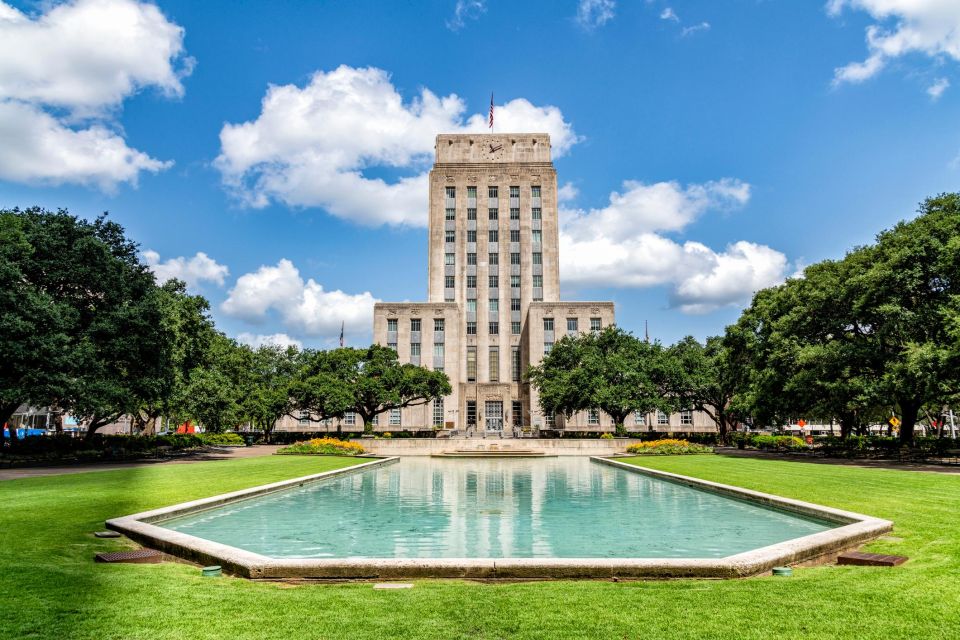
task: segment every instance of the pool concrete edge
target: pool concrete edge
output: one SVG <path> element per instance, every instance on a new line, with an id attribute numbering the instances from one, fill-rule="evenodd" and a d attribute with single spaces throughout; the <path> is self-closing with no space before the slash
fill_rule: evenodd
<path id="1" fill-rule="evenodd" d="M 753 576 L 769 572 L 774 566 L 806 563 L 851 549 L 892 530 L 890 521 L 695 478 L 660 471 L 599 457 L 591 457 L 591 461 L 708 491 L 834 522 L 842 526 L 833 529 L 719 559 L 689 558 L 530 558 L 294 559 L 272 558 L 155 525 L 156 521 L 187 514 L 321 480 L 396 463 L 399 457 L 389 457 L 317 474 L 296 478 L 108 520 L 106 526 L 146 546 L 198 563 L 221 565 L 226 572 L 251 579 L 376 580 L 423 578 L 450 578 L 492 580 L 559 579 L 660 579 L 693 578 L 721 579 Z"/>
<path id="2" fill-rule="evenodd" d="M 774 566 L 814 563 L 819 560 L 828 559 L 866 543 L 892 531 L 894 525 L 891 521 L 843 510 L 775 495 L 658 470 L 600 457 L 591 457 L 595 462 L 681 484 L 709 492 L 828 521 L 842 526 L 726 557 L 720 561 L 735 577 L 747 577 L 769 572 Z"/>

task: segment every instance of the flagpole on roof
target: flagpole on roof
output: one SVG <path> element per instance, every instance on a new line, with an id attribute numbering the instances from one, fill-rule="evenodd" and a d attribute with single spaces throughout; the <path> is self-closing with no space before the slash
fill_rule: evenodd
<path id="1" fill-rule="evenodd" d="M 490 106 L 489 111 L 489 128 L 493 133 L 494 123 L 494 94 L 495 93 L 491 92 Z"/>

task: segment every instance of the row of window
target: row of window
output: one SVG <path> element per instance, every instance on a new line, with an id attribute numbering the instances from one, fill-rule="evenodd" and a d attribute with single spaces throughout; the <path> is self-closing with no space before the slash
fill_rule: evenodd
<path id="1" fill-rule="evenodd" d="M 477 335 L 477 322 L 473 321 L 467 321 L 466 326 L 466 335 Z M 488 322 L 488 333 L 492 335 L 499 335 L 499 322 L 495 321 Z M 512 335 L 520 335 L 521 331 L 521 321 L 512 321 L 510 324 Z"/>
<path id="2" fill-rule="evenodd" d="M 554 318 L 550 317 L 545 317 L 543 320 L 543 328 L 545 332 L 553 332 L 555 329 Z M 578 319 L 579 318 L 574 317 L 570 318 L 567 318 L 567 332 L 577 332 L 579 324 Z M 601 318 L 595 317 L 590 318 L 590 330 L 595 332 L 601 330 L 602 326 Z"/>
<path id="3" fill-rule="evenodd" d="M 417 318 L 412 318 L 410 321 L 410 332 L 420 332 L 422 325 L 421 319 Z M 398 320 L 394 318 L 387 318 L 387 332 L 398 332 Z M 445 320 L 442 318 L 436 318 L 434 321 L 434 332 L 445 332 Z"/>
<path id="4" fill-rule="evenodd" d="M 489 382 L 495 383 L 500 381 L 500 354 L 499 347 L 494 346 L 489 348 L 488 358 L 489 360 Z M 521 352 L 519 347 L 512 347 L 511 352 L 511 382 L 520 382 L 521 378 L 522 370 Z M 467 382 L 477 382 L 477 349 L 475 346 L 467 347 Z"/>
<path id="5" fill-rule="evenodd" d="M 488 221 L 499 221 L 499 208 L 491 207 L 488 210 Z M 450 221 L 456 220 L 456 209 L 448 206 L 445 210 L 445 220 Z M 542 220 L 542 209 L 539 207 L 531 207 L 531 220 Z M 509 207 L 509 220 L 520 220 L 520 208 Z M 472 207 L 467 209 L 467 221 L 477 221 L 477 209 Z"/>
<path id="6" fill-rule="evenodd" d="M 533 244 L 542 244 L 542 230 L 534 228 L 531 232 L 531 240 Z M 488 243 L 499 243 L 499 230 L 492 229 L 488 231 Z M 445 243 L 456 243 L 456 230 L 445 230 Z M 516 243 L 520 243 L 520 230 L 514 229 L 509 231 L 510 242 Z M 477 230 L 467 230 L 467 243 L 477 243 Z"/>
<path id="7" fill-rule="evenodd" d="M 447 252 L 444 257 L 444 262 L 445 266 L 455 266 L 456 262 L 456 254 L 452 252 Z M 488 254 L 488 264 L 491 266 L 499 265 L 499 260 L 500 254 L 497 252 L 492 252 Z M 477 253 L 473 252 L 467 252 L 466 257 L 468 266 L 477 266 Z M 532 265 L 542 265 L 543 261 L 542 252 L 532 252 Z M 519 252 L 510 252 L 510 265 L 521 265 Z"/>
<path id="8" fill-rule="evenodd" d="M 492 185 L 488 187 L 488 199 L 499 199 L 499 187 Z M 509 186 L 509 198 L 520 198 L 520 186 Z M 537 198 L 541 197 L 541 188 L 538 184 L 530 187 L 530 194 L 532 198 Z M 477 186 L 466 186 L 467 198 L 471 198 L 475 199 L 477 196 Z M 446 186 L 445 193 L 447 198 L 456 198 L 456 187 L 452 186 Z"/>

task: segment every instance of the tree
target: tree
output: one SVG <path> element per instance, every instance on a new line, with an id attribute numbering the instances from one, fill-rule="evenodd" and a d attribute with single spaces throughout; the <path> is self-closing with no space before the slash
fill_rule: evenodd
<path id="1" fill-rule="evenodd" d="M 181 394 L 174 399 L 172 416 L 182 420 L 193 420 L 212 432 L 221 432 L 229 428 L 234 428 L 246 421 L 244 400 L 252 385 L 253 351 L 217 332 L 212 338 L 205 365 L 193 368 Z"/>
<path id="2" fill-rule="evenodd" d="M 701 411 L 708 415 L 717 427 L 721 443 L 726 442 L 728 432 L 743 416 L 733 408 L 733 401 L 738 391 L 744 388 L 746 381 L 743 352 L 725 343 L 722 337 L 710 337 L 704 345 L 689 336 L 669 348 L 669 353 L 675 362 L 674 374 L 670 384 L 670 391 L 679 406 Z"/>
<path id="3" fill-rule="evenodd" d="M 102 216 L 91 222 L 76 218 L 63 209 L 54 214 L 39 208 L 0 211 L 0 232 L 13 243 L 0 252 L 0 277 L 4 278 L 4 308 L 0 323 L 13 329 L 2 333 L 0 350 L 6 356 L 0 421 L 7 422 L 18 405 L 27 402 L 59 407 L 88 422 L 88 439 L 99 428 L 160 394 L 171 344 L 160 322 L 160 309 L 153 274 L 139 262 L 137 245 L 126 238 L 122 227 Z"/>
<path id="4" fill-rule="evenodd" d="M 365 433 L 371 433 L 374 419 L 379 415 L 390 410 L 422 405 L 450 394 L 452 390 L 445 373 L 410 364 L 400 364 L 393 349 L 375 344 L 366 349 L 342 348 L 326 351 L 306 351 L 303 355 L 303 363 L 291 389 L 294 408 L 309 412 L 314 420 L 341 418 L 348 412 L 352 412 L 361 418 Z"/>
<path id="5" fill-rule="evenodd" d="M 246 391 L 242 403 L 244 413 L 254 427 L 259 428 L 264 434 L 265 441 L 269 443 L 276 422 L 292 411 L 291 383 L 298 366 L 298 350 L 294 347 L 283 347 L 272 345 L 264 345 L 251 352 L 251 368 Z"/>
<path id="6" fill-rule="evenodd" d="M 633 412 L 647 413 L 654 410 L 672 411 L 676 400 L 669 397 L 668 386 L 673 365 L 668 354 L 659 343 L 643 342 L 622 329 L 610 326 L 601 331 L 562 337 L 539 364 L 528 371 L 528 379 L 537 389 L 542 410 L 547 413 L 560 413 L 568 417 L 579 411 L 600 409 L 612 417 L 618 433 L 625 433 L 625 418 Z"/>

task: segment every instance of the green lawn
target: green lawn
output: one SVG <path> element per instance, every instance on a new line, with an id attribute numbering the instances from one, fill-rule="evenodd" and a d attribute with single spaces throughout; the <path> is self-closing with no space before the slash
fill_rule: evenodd
<path id="1" fill-rule="evenodd" d="M 350 459 L 275 457 L 176 465 L 0 482 L 0 638 L 346 638 L 856 638 L 960 638 L 960 476 L 707 456 L 637 458 L 640 464 L 893 519 L 899 541 L 880 541 L 869 549 L 911 556 L 909 563 L 894 569 L 827 567 L 795 570 L 793 578 L 764 578 L 735 581 L 474 583 L 451 581 L 418 581 L 413 590 L 373 591 L 369 584 L 291 586 L 229 578 L 205 579 L 190 565 L 96 565 L 91 560 L 96 551 L 120 549 L 130 542 L 92 538 L 107 518 L 350 464 Z"/>

